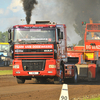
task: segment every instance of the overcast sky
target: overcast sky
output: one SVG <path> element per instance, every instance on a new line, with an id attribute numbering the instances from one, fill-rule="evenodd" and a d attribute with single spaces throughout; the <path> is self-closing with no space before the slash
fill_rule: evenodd
<path id="1" fill-rule="evenodd" d="M 66 24 L 67 28 L 67 33 L 70 39 L 70 41 L 68 41 L 68 45 L 69 44 L 77 43 L 80 39 L 80 37 L 75 33 L 74 29 L 73 25 L 74 23 L 74 19 L 71 19 L 70 21 L 71 16 L 70 13 L 73 13 L 70 8 L 70 6 L 66 5 L 66 8 L 63 7 L 63 2 L 60 0 L 49 0 L 49 2 L 48 4 L 48 0 L 37 0 L 39 4 L 35 5 L 35 9 L 32 12 L 31 22 L 29 23 L 35 23 L 36 20 L 48 20 L 56 22 L 60 24 Z M 24 11 L 23 8 L 21 0 L 1 0 L 0 3 L 0 31 L 4 32 L 8 30 L 8 28 L 12 27 L 14 25 L 22 24 L 26 24 L 26 21 L 21 21 L 21 19 L 25 19 L 26 16 Z M 74 38 L 78 38 L 78 40 L 76 39 Z M 73 34 L 74 32 L 74 35 L 71 34 Z"/>

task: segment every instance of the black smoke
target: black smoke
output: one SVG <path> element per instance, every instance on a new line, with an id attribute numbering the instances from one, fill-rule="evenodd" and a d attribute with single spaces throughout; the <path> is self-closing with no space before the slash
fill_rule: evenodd
<path id="1" fill-rule="evenodd" d="M 90 23 L 89 19 L 91 18 L 93 21 L 93 23 L 100 23 L 100 0 L 67 0 L 67 2 L 71 5 L 71 9 L 74 10 L 72 11 L 76 13 L 75 17 L 72 13 L 72 15 L 74 19 L 75 24 L 73 25 L 75 29 L 75 31 L 79 36 L 80 34 L 80 36 L 82 39 L 82 41 L 79 41 L 80 46 L 81 45 L 84 45 L 84 38 L 85 26 L 82 26 L 82 21 L 86 21 L 86 23 Z"/>
<path id="2" fill-rule="evenodd" d="M 26 14 L 26 20 L 27 24 L 29 24 L 31 20 L 32 12 L 32 10 L 36 7 L 34 5 L 38 4 L 37 3 L 37 1 L 35 0 L 21 0 L 23 3 L 23 8 Z"/>

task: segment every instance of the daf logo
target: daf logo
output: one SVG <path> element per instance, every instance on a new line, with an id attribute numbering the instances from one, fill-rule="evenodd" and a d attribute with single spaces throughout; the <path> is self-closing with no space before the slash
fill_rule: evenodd
<path id="1" fill-rule="evenodd" d="M 15 50 L 15 52 L 23 52 L 23 50 L 19 50 L 21 49 L 17 50 L 19 49 Z"/>
<path id="2" fill-rule="evenodd" d="M 44 50 L 44 52 L 52 52 L 54 50 Z"/>

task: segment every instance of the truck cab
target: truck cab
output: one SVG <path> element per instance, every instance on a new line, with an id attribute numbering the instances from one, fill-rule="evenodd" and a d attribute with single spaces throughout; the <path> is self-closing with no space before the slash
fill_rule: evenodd
<path id="1" fill-rule="evenodd" d="M 85 34 L 84 38 L 85 44 L 85 50 L 88 51 L 98 51 L 98 55 L 100 58 L 100 24 L 98 23 L 91 23 L 93 24 L 88 23 L 87 25 L 86 23 Z"/>
<path id="2" fill-rule="evenodd" d="M 11 30 L 9 30 L 9 42 L 12 46 L 11 47 L 13 63 L 13 77 L 14 75 L 17 79 L 17 82 L 20 83 L 24 83 L 26 79 L 36 78 L 38 81 L 42 81 L 48 78 L 53 78 L 56 80 L 58 80 L 61 75 L 60 71 L 60 67 L 62 64 L 62 62 L 66 62 L 67 60 L 67 51 L 66 32 L 66 25 L 64 24 L 59 24 L 51 23 L 48 21 L 39 21 L 35 23 L 37 24 L 23 25 L 17 25 L 13 26 L 13 36 L 11 39 Z"/>

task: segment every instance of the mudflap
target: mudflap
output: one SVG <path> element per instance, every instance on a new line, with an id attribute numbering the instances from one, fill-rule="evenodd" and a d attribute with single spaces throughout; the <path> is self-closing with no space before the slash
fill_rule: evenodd
<path id="1" fill-rule="evenodd" d="M 89 82 L 94 81 L 98 80 L 95 78 L 91 78 L 92 76 L 92 74 L 89 70 L 88 75 L 88 80 Z"/>
<path id="2" fill-rule="evenodd" d="M 96 62 L 95 64 L 94 64 L 91 66 L 89 66 L 88 73 L 88 81 L 96 81 L 100 80 L 100 68 Z"/>

